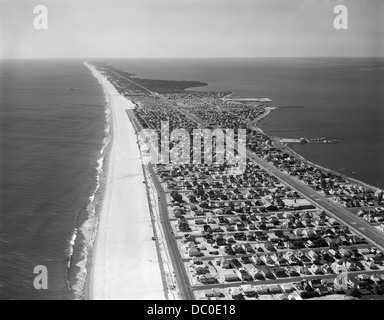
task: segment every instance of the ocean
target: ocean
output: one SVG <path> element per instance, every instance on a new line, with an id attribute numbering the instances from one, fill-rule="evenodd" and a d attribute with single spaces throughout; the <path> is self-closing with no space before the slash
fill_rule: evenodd
<path id="1" fill-rule="evenodd" d="M 85 257 L 84 250 L 89 247 L 89 237 L 94 232 L 95 222 L 92 216 L 97 199 L 93 199 L 101 172 L 102 150 L 107 141 L 106 122 L 106 104 L 102 89 L 97 81 L 80 60 L 41 60 L 5 61 L 0 62 L 0 224 L 0 299 L 72 299 L 82 297 Z M 36 290 L 34 286 L 34 268 L 38 265 L 46 266 L 48 273 L 48 290 Z"/>
<path id="2" fill-rule="evenodd" d="M 85 268 L 95 234 L 97 210 L 102 194 L 104 156 L 108 149 L 109 127 L 105 98 L 101 86 L 80 60 L 10 60 L 0 62 L 0 299 L 83 299 L 84 295 Z M 384 59 L 293 59 L 254 59 L 124 59 L 104 60 L 112 65 L 146 78 L 172 80 L 191 80 L 207 82 L 209 86 L 189 89 L 200 91 L 230 91 L 241 97 L 266 97 L 272 99 L 271 106 L 297 108 L 278 108 L 259 124 L 271 134 L 282 137 L 327 137 L 340 138 L 342 143 L 327 145 L 317 144 L 295 145 L 295 149 L 310 160 L 384 189 L 383 111 L 384 107 Z M 36 265 L 45 265 L 48 270 L 48 290 L 36 290 L 33 285 L 36 276 L 33 272 Z"/>

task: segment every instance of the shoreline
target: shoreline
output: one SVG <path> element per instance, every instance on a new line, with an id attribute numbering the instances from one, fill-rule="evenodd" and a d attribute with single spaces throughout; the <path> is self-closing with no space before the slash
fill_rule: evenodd
<path id="1" fill-rule="evenodd" d="M 142 165 L 133 125 L 124 111 L 133 107 L 132 102 L 119 94 L 114 87 L 94 66 L 84 63 L 103 87 L 111 114 L 111 140 L 106 159 L 106 179 L 103 197 L 98 216 L 97 233 L 91 256 L 87 265 L 88 274 L 85 286 L 85 296 L 87 300 L 124 299 L 133 300 L 148 299 L 166 299 L 159 266 L 159 259 L 155 244 L 152 238 L 152 225 L 142 169 Z"/>
<path id="2" fill-rule="evenodd" d="M 375 186 L 361 180 L 356 179 L 332 169 L 324 167 L 320 164 L 311 161 L 293 149 L 291 147 L 291 143 L 285 143 L 280 140 L 285 139 L 284 138 L 272 135 L 265 133 L 258 125 L 274 110 L 276 110 L 280 107 L 262 107 L 267 110 L 268 110 L 251 124 L 253 127 L 258 129 L 257 131 L 261 132 L 268 137 L 273 141 L 277 140 L 280 146 L 281 150 L 285 151 L 292 154 L 296 158 L 309 164 L 319 169 L 323 170 L 327 172 L 332 172 L 337 174 L 341 176 L 341 177 L 354 183 L 362 186 L 365 188 L 374 190 L 374 191 L 378 190 L 382 190 L 382 188 Z"/>
<path id="3" fill-rule="evenodd" d="M 365 188 L 375 190 L 373 191 L 381 190 L 380 188 L 369 184 L 365 182 L 351 177 L 347 175 L 341 173 L 335 170 L 330 169 L 323 166 L 319 164 L 313 162 L 307 159 L 299 153 L 293 149 L 292 150 L 291 146 L 289 142 L 284 148 L 293 154 L 307 163 L 324 171 L 332 173 L 336 173 L 342 177 L 344 179 L 351 182 L 362 186 Z"/>
<path id="4" fill-rule="evenodd" d="M 105 191 L 108 174 L 108 170 L 110 159 L 111 149 L 113 142 L 113 136 L 114 138 L 113 129 L 114 129 L 111 109 L 110 104 L 110 98 L 107 92 L 99 79 L 96 76 L 95 78 L 99 83 L 103 90 L 103 94 L 106 102 L 106 116 L 107 126 L 109 126 L 108 137 L 109 139 L 108 144 L 103 146 L 104 159 L 103 168 L 103 178 L 100 182 L 100 197 L 101 199 L 95 213 L 96 218 L 95 233 L 95 237 L 91 247 L 91 251 L 88 252 L 88 257 L 85 267 L 87 273 L 84 285 L 83 292 L 83 296 L 85 300 L 91 300 L 91 277 L 92 271 L 93 257 L 97 243 L 97 235 L 98 227 L 100 220 L 100 214 Z M 89 69 L 85 63 L 84 61 L 84 65 Z"/>

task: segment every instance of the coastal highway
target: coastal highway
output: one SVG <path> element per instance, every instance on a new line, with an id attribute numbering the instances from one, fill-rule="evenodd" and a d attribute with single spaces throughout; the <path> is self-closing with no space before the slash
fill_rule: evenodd
<path id="1" fill-rule="evenodd" d="M 189 300 L 193 300 L 195 299 L 190 285 L 188 276 L 186 272 L 180 252 L 174 235 L 172 229 L 168 215 L 168 211 L 165 193 L 151 163 L 147 167 L 152 179 L 158 195 L 159 199 L 159 208 L 165 235 L 171 257 L 174 268 L 180 289 L 185 299 Z"/>

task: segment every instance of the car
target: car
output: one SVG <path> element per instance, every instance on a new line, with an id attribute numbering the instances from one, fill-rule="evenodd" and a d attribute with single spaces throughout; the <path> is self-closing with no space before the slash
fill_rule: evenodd
<path id="1" fill-rule="evenodd" d="M 153 240 L 155 241 L 156 239 L 157 238 L 153 236 L 152 239 Z"/>
<path id="2" fill-rule="evenodd" d="M 217 251 L 210 251 L 209 254 L 213 255 L 217 255 L 220 253 Z"/>

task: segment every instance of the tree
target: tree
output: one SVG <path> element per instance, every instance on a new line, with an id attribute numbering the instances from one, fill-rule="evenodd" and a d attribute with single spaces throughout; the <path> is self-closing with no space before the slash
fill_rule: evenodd
<path id="1" fill-rule="evenodd" d="M 171 198 L 172 197 L 174 201 L 181 202 L 182 202 L 182 197 L 179 193 L 175 192 L 172 192 L 171 194 Z"/>

